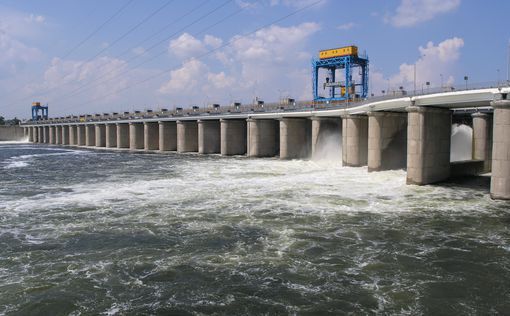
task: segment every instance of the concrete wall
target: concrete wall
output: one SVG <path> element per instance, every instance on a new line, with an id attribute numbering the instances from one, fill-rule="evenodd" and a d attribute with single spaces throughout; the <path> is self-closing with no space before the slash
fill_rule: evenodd
<path id="1" fill-rule="evenodd" d="M 129 124 L 127 123 L 118 123 L 116 124 L 117 130 L 117 148 L 129 148 L 130 146 L 130 131 Z"/>
<path id="2" fill-rule="evenodd" d="M 163 122 L 159 122 L 159 151 L 177 151 L 177 127 L 176 122 L 165 122 L 161 121 Z"/>
<path id="3" fill-rule="evenodd" d="M 306 118 L 282 118 L 279 123 L 280 129 L 280 150 L 279 154 L 281 159 L 291 159 L 308 158 L 311 153 L 311 126 L 312 122 Z"/>
<path id="4" fill-rule="evenodd" d="M 220 137 L 221 139 L 220 124 L 220 120 L 198 120 L 198 152 L 201 154 L 209 154 L 220 153 L 221 146 Z"/>
<path id="5" fill-rule="evenodd" d="M 95 146 L 98 147 L 106 147 L 106 125 L 104 124 L 95 124 Z"/>
<path id="6" fill-rule="evenodd" d="M 472 158 L 475 160 L 481 160 L 484 162 L 484 166 L 482 172 L 486 173 L 491 171 L 492 159 L 492 145 L 493 137 L 492 133 L 493 127 L 493 120 L 492 115 L 481 113 L 476 113 L 472 115 L 473 139 L 472 145 L 473 147 L 473 154 Z"/>
<path id="7" fill-rule="evenodd" d="M 177 152 L 198 152 L 198 125 L 197 121 L 177 121 Z"/>
<path id="8" fill-rule="evenodd" d="M 342 135 L 343 139 L 342 156 L 343 165 L 346 166 L 358 167 L 367 165 L 368 159 L 368 117 L 364 115 L 347 115 L 342 117 Z"/>
<path id="9" fill-rule="evenodd" d="M 113 148 L 117 147 L 117 125 L 114 123 L 110 123 L 112 124 L 106 124 L 106 147 L 109 148 Z"/>
<path id="10" fill-rule="evenodd" d="M 89 125 L 85 125 L 85 145 L 88 146 L 95 146 L 96 144 L 96 132 L 95 125 L 93 124 L 87 124 Z"/>
<path id="11" fill-rule="evenodd" d="M 368 136 L 368 172 L 375 171 L 401 169 L 405 169 L 407 165 L 407 113 L 383 112 L 368 112 L 369 119 Z"/>
<path id="12" fill-rule="evenodd" d="M 78 125 L 77 128 L 77 145 L 80 146 L 85 146 L 86 144 L 86 126 L 84 125 Z"/>
<path id="13" fill-rule="evenodd" d="M 242 155 L 246 154 L 247 150 L 247 124 L 246 120 L 242 119 L 220 119 L 221 148 L 220 149 L 221 155 L 227 156 L 232 155 Z"/>
<path id="14" fill-rule="evenodd" d="M 56 127 L 55 125 L 55 144 L 62 144 L 62 127 L 61 125 L 57 125 Z"/>
<path id="15" fill-rule="evenodd" d="M 510 100 L 500 100 L 492 102 L 494 109 L 493 149 L 492 150 L 492 172 L 490 193 L 492 198 L 510 200 Z"/>
<path id="16" fill-rule="evenodd" d="M 130 142 L 129 148 L 132 150 L 144 149 L 144 127 L 143 123 L 129 123 L 129 144 Z"/>
<path id="17" fill-rule="evenodd" d="M 145 122 L 144 125 L 144 149 L 147 150 L 159 150 L 159 124 L 156 122 Z"/>
<path id="18" fill-rule="evenodd" d="M 279 121 L 272 119 L 247 119 L 247 153 L 248 157 L 273 157 L 279 154 Z"/>
<path id="19" fill-rule="evenodd" d="M 450 177 L 450 156 L 452 116 L 450 110 L 439 108 L 421 107 L 413 106 L 407 108 L 408 114 L 408 130 L 407 153 L 407 183 L 421 185 L 434 183 L 446 180 Z"/>
<path id="20" fill-rule="evenodd" d="M 70 125 L 69 128 L 69 141 L 70 145 L 75 146 L 79 143 L 78 142 L 77 135 L 78 137 L 77 130 L 77 126 L 75 125 Z"/>
<path id="21" fill-rule="evenodd" d="M 70 144 L 70 140 L 69 127 L 68 125 L 64 125 L 63 127 L 62 125 L 62 144 L 64 145 L 68 145 Z"/>

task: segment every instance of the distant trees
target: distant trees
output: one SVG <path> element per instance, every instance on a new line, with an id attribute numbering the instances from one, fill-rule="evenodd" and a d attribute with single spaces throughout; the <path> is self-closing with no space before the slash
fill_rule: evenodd
<path id="1" fill-rule="evenodd" d="M 19 125 L 19 124 L 21 121 L 15 117 L 13 119 L 7 120 L 2 116 L 0 116 L 0 125 Z"/>

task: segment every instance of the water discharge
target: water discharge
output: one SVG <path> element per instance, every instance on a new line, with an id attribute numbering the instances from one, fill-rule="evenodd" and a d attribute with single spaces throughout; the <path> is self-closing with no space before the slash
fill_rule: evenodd
<path id="1" fill-rule="evenodd" d="M 510 218 L 509 203 L 488 199 L 488 177 L 448 183 L 441 186 L 406 186 L 404 171 L 368 173 L 366 168 L 343 168 L 339 159 L 312 161 L 236 158 L 173 154 L 163 155 L 65 149 L 25 144 L 0 144 L 0 265 L 0 314 L 51 314 L 55 315 L 102 314 L 355 314 L 506 314 L 510 309 Z M 16 162 L 27 163 L 14 168 L 4 168 Z M 341 157 L 337 149 L 331 157 Z"/>
<path id="2" fill-rule="evenodd" d="M 472 159 L 472 142 L 473 132 L 471 127 L 467 125 L 461 124 L 453 124 L 452 129 L 451 144 L 450 161 L 463 161 Z"/>

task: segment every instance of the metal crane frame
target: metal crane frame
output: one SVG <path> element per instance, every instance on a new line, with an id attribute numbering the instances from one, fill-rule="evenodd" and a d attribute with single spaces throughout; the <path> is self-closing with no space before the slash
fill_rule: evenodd
<path id="1" fill-rule="evenodd" d="M 312 84 L 314 101 L 322 102 L 329 101 L 338 101 L 349 100 L 359 94 L 359 97 L 363 99 L 368 96 L 368 82 L 369 62 L 368 57 L 360 57 L 353 55 L 345 56 L 324 59 L 312 59 L 312 76 L 313 80 Z M 345 94 L 342 96 L 341 92 L 335 90 L 341 87 L 330 85 L 329 97 L 320 97 L 318 89 L 318 75 L 321 68 L 329 70 L 329 78 L 332 80 L 331 83 L 335 83 L 335 71 L 338 69 L 344 69 L 345 75 Z M 361 83 L 352 84 L 352 73 L 354 68 L 361 68 Z M 354 87 L 355 96 L 351 96 L 350 93 L 351 87 Z M 358 94 L 356 90 L 357 86 L 362 87 Z"/>
<path id="2" fill-rule="evenodd" d="M 32 108 L 32 120 L 35 121 L 44 119 L 48 119 L 48 106 L 37 105 L 33 105 Z M 39 115 L 39 112 L 41 112 L 41 115 Z"/>

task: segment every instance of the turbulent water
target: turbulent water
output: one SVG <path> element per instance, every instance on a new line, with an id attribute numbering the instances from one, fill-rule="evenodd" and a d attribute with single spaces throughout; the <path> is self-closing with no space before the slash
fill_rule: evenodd
<path id="1" fill-rule="evenodd" d="M 0 151 L 0 314 L 40 315 L 139 314 L 225 314 L 229 315 L 258 314 L 322 315 L 359 314 L 461 315 L 510 313 L 510 203 L 490 200 L 487 178 L 457 181 L 439 186 L 405 186 L 405 171 L 367 173 L 366 168 L 344 168 L 336 162 L 289 161 L 172 154 L 166 155 L 80 150 L 24 144 L 2 144 Z"/>

